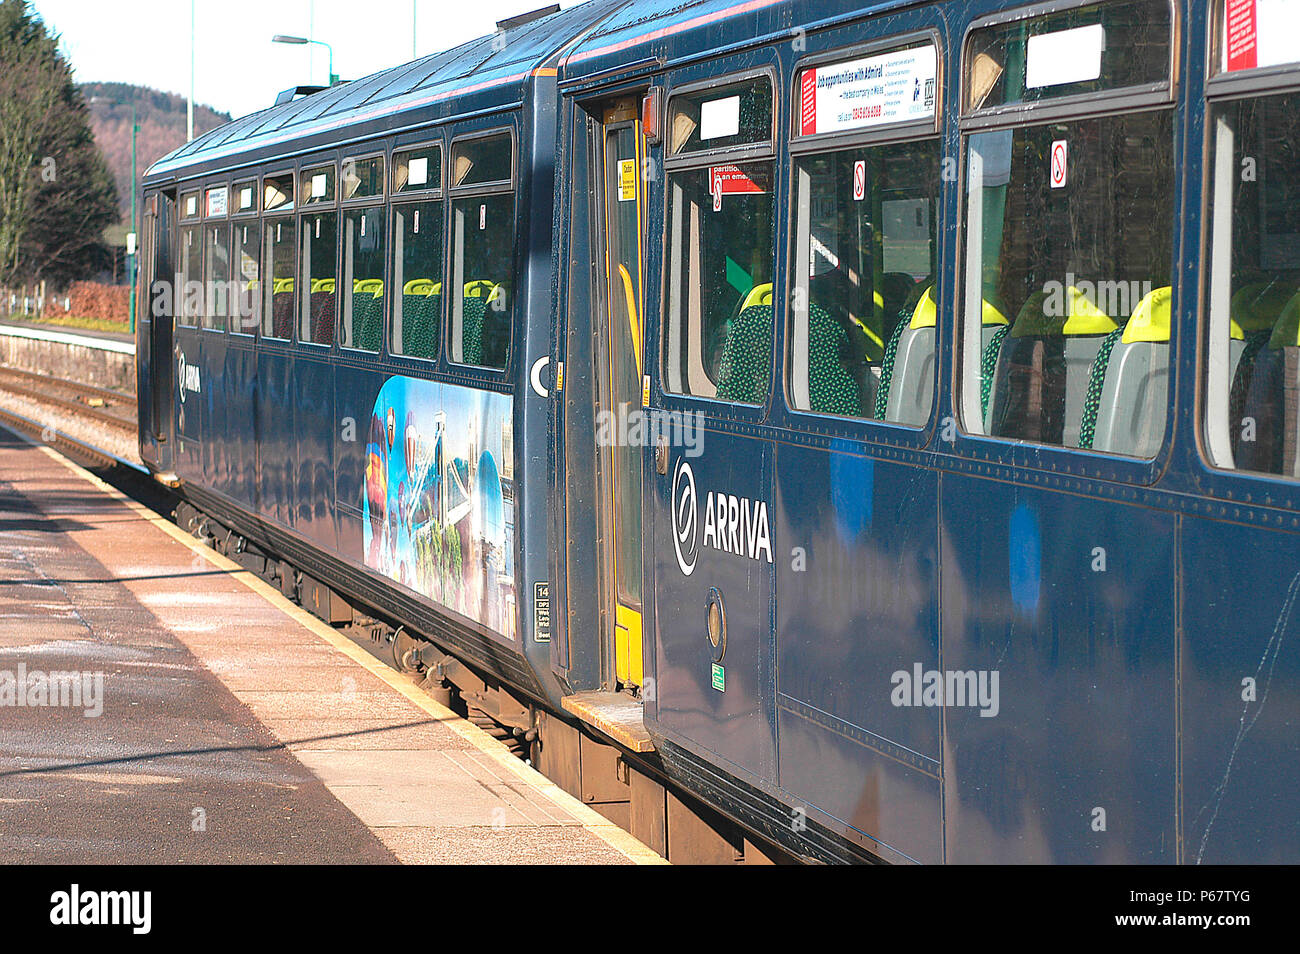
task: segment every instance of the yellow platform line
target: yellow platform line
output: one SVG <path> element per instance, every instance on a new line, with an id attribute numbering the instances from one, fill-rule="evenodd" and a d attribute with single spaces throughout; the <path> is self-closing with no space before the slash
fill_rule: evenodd
<path id="1" fill-rule="evenodd" d="M 506 770 L 513 773 L 533 789 L 540 792 L 579 820 L 582 828 L 637 864 L 668 864 L 656 852 L 505 750 L 497 740 L 430 697 L 409 678 L 385 665 L 330 626 L 287 598 L 277 589 L 243 567 L 200 542 L 167 519 L 155 513 L 48 446 L 39 444 L 20 434 L 29 443 L 108 496 L 124 504 L 142 518 L 228 574 L 283 613 L 378 678 L 436 721 L 443 724 Z"/>

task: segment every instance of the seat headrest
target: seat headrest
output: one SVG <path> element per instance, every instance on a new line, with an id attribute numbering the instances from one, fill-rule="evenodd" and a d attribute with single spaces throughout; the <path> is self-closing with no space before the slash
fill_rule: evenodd
<path id="1" fill-rule="evenodd" d="M 1152 291 L 1141 301 L 1126 325 L 1121 339 L 1122 343 L 1147 342 L 1160 343 L 1170 341 L 1172 288 L 1167 286 Z"/>
<path id="2" fill-rule="evenodd" d="M 772 302 L 772 292 L 773 286 L 770 282 L 753 286 L 747 294 L 741 306 L 741 312 L 748 308 L 760 305 L 770 306 Z"/>
<path id="3" fill-rule="evenodd" d="M 1074 285 L 1062 290 L 1037 292 L 1029 298 L 1019 312 L 1010 332 L 1011 338 L 1066 336 L 1102 335 L 1115 330 L 1118 326 L 1111 317 L 1101 310 Z"/>
<path id="4" fill-rule="evenodd" d="M 1242 288 L 1232 295 L 1229 308 L 1231 331 L 1231 338 L 1244 341 L 1245 334 L 1273 328 L 1284 308 L 1296 293 L 1297 289 L 1289 283 L 1273 281 L 1253 283 Z"/>

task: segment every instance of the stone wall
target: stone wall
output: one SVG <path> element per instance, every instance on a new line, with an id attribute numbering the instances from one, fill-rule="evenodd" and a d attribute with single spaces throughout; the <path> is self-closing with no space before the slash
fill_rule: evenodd
<path id="1" fill-rule="evenodd" d="M 132 345 L 107 340 L 100 344 L 95 339 L 70 332 L 44 332 L 0 327 L 0 364 L 7 366 L 107 388 L 136 392 L 136 374 L 134 349 Z M 49 338 L 28 336 L 48 334 Z"/>

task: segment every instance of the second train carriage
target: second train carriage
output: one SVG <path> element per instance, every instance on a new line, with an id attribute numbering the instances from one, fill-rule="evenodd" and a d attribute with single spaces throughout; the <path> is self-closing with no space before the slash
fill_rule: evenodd
<path id="1" fill-rule="evenodd" d="M 1099 2 L 832 3 L 707 0 L 691 4 L 591 3 L 505 30 L 501 35 L 231 123 L 164 160 L 146 177 L 146 250 L 157 276 L 241 281 L 257 319 L 241 329 L 178 296 L 141 327 L 142 451 L 204 509 L 363 604 L 413 628 L 542 707 L 543 768 L 585 793 L 586 746 L 566 727 L 575 711 L 624 742 L 626 765 L 686 790 L 793 854 L 824 860 L 1201 862 L 1295 860 L 1300 844 L 1294 733 L 1300 709 L 1291 615 L 1300 578 L 1295 325 L 1300 306 L 1295 143 L 1300 75 L 1294 16 L 1282 3 Z"/>

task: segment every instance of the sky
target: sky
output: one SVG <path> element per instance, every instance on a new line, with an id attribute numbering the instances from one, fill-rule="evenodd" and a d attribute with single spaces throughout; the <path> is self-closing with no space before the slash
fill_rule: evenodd
<path id="1" fill-rule="evenodd" d="M 328 54 L 323 46 L 271 44 L 272 34 L 312 36 L 333 46 L 334 70 L 342 79 L 354 79 L 413 59 L 412 15 L 415 11 L 414 55 L 424 56 L 494 32 L 496 22 L 549 4 L 546 0 L 194 0 L 194 101 L 237 117 L 272 105 L 278 92 L 294 85 L 327 82 Z M 190 5 L 182 0 L 33 0 L 32 7 L 52 31 L 62 36 L 61 45 L 79 82 L 127 82 L 188 96 L 190 80 Z M 578 0 L 558 0 L 563 8 L 575 5 Z"/>

